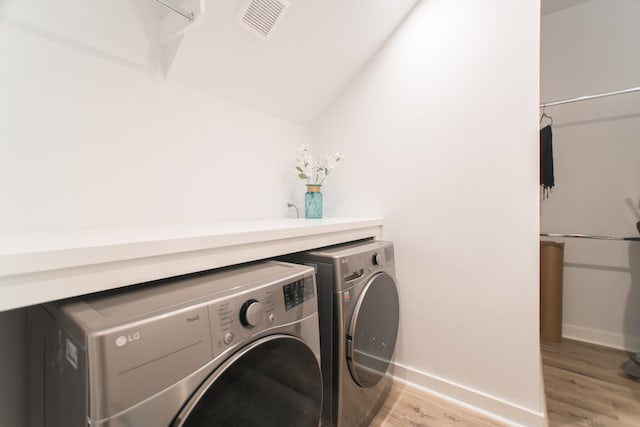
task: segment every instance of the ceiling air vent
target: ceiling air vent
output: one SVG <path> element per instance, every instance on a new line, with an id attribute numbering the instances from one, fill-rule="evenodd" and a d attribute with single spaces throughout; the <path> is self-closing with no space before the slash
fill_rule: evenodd
<path id="1" fill-rule="evenodd" d="M 248 31 L 264 40 L 268 40 L 281 20 L 290 3 L 286 0 L 248 0 L 243 6 L 236 19 L 237 23 Z"/>

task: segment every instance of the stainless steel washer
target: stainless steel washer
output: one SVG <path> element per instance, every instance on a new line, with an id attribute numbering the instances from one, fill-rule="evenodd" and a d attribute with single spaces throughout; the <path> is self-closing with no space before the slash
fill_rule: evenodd
<path id="1" fill-rule="evenodd" d="M 65 427 L 95 426 L 106 427 L 154 426 L 189 427 L 203 426 L 318 427 L 320 420 L 322 397 L 317 306 L 313 269 L 299 265 L 270 261 L 240 266 L 52 303 L 30 309 L 29 318 L 30 350 L 30 426 Z"/>
<path id="2" fill-rule="evenodd" d="M 398 331 L 399 317 L 399 302 L 395 279 L 394 249 L 391 242 L 367 240 L 294 255 L 285 259 L 313 266 L 315 270 L 318 289 L 321 338 L 322 366 L 324 389 L 323 425 L 337 427 L 356 427 L 368 425 L 389 393 L 392 381 L 392 360 Z"/>

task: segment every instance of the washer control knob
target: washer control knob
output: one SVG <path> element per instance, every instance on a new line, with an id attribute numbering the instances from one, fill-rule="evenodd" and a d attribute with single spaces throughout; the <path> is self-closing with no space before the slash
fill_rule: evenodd
<path id="1" fill-rule="evenodd" d="M 276 321 L 276 316 L 272 313 L 268 315 L 268 320 L 271 325 L 274 325 Z"/>
<path id="2" fill-rule="evenodd" d="M 264 309 L 262 304 L 254 299 L 252 299 L 245 302 L 242 306 L 240 312 L 240 321 L 244 327 L 251 328 L 256 326 L 261 323 L 264 317 Z"/>
<path id="3" fill-rule="evenodd" d="M 226 345 L 230 344 L 233 340 L 234 339 L 234 335 L 230 332 L 228 332 L 224 335 L 223 340 Z"/>
<path id="4" fill-rule="evenodd" d="M 371 261 L 373 265 L 380 265 L 381 261 L 379 254 L 377 252 L 372 255 Z"/>

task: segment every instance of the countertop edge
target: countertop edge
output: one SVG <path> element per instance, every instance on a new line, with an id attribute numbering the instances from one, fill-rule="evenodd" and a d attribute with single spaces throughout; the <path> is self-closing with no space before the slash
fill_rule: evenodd
<path id="1" fill-rule="evenodd" d="M 369 237 L 381 238 L 383 218 L 329 218 L 313 220 L 282 218 L 282 219 L 209 223 L 133 228 L 59 231 L 43 233 L 0 235 L 3 240 L 0 249 L 0 311 L 159 279 L 242 263 Z M 12 242 L 16 247 L 12 253 Z"/>

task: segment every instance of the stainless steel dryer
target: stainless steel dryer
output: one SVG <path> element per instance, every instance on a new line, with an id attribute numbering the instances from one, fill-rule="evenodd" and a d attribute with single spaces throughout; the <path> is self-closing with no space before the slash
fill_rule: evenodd
<path id="1" fill-rule="evenodd" d="M 204 426 L 317 427 L 320 422 L 322 398 L 317 307 L 313 269 L 304 266 L 271 261 L 229 268 L 52 303 L 29 309 L 30 352 L 30 427 L 37 427 L 133 427 L 191 427 Z"/>
<path id="2" fill-rule="evenodd" d="M 392 382 L 392 359 L 397 337 L 399 318 L 399 302 L 395 279 L 394 249 L 391 242 L 367 240 L 293 255 L 288 260 L 314 266 L 318 290 L 321 339 L 322 367 L 324 386 L 323 425 L 335 427 L 356 427 L 368 425 L 387 396 Z"/>

